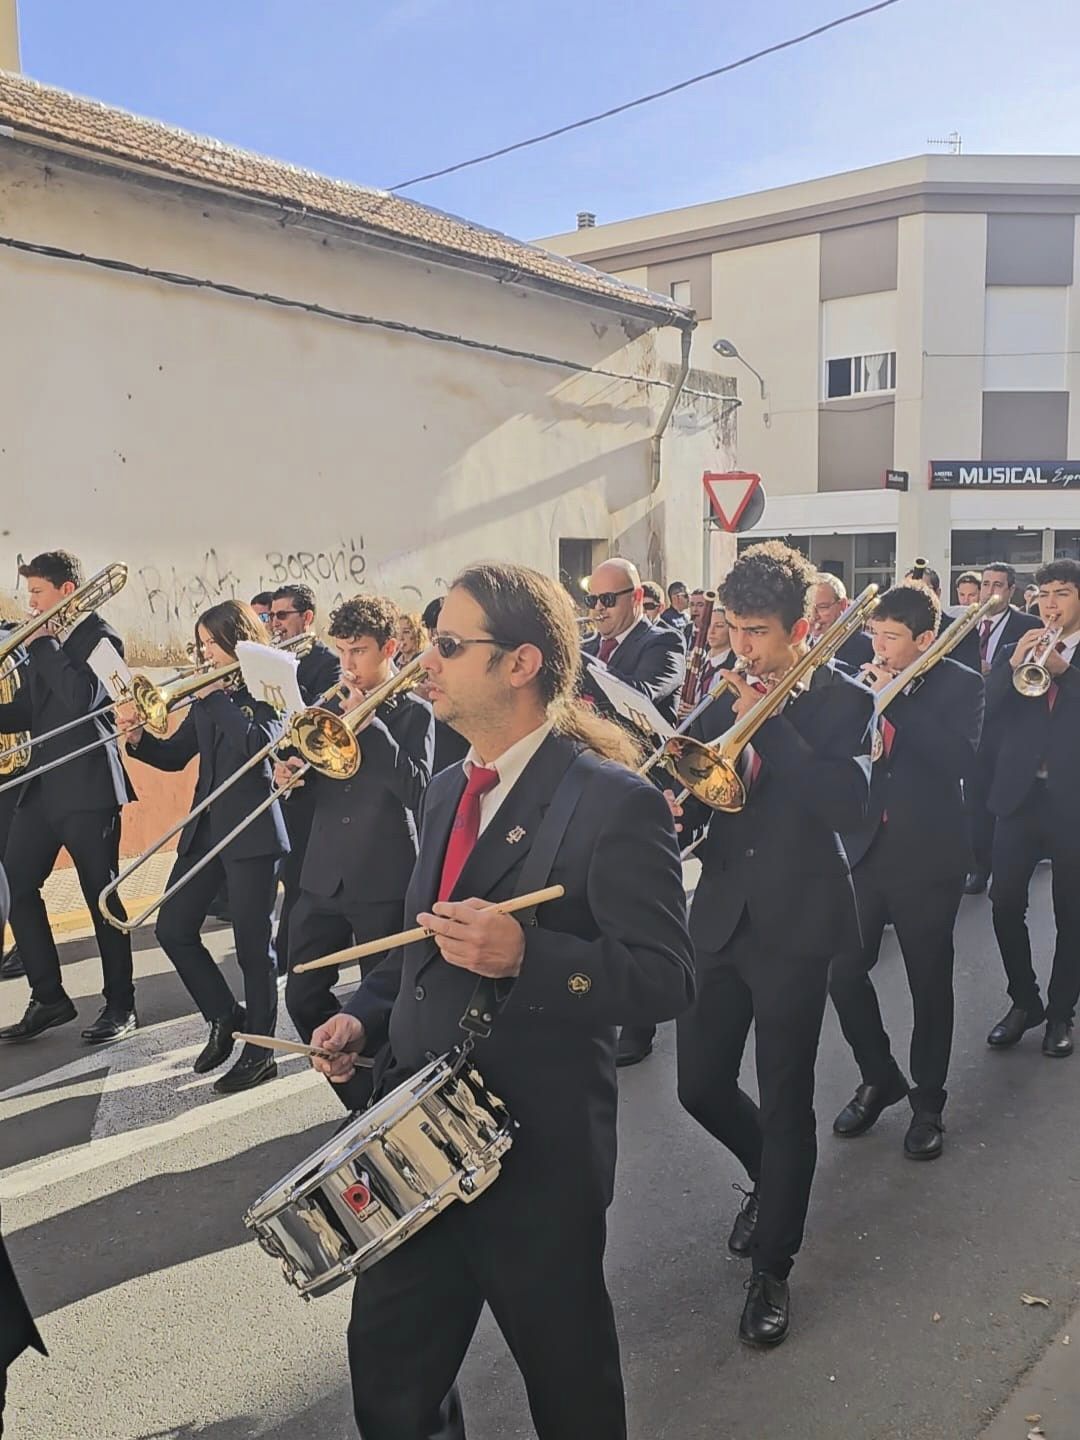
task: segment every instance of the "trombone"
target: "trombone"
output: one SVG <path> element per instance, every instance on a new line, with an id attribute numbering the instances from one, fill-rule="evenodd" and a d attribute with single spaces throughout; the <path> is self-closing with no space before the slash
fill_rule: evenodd
<path id="1" fill-rule="evenodd" d="M 891 702 L 917 680 L 919 680 L 942 659 L 946 658 L 973 629 L 994 612 L 1002 608 L 1000 596 L 994 596 L 980 604 L 976 602 L 966 607 L 937 637 L 926 650 L 882 687 L 875 696 L 875 716 L 880 717 Z"/>
<path id="2" fill-rule="evenodd" d="M 710 808 L 729 813 L 738 813 L 746 804 L 747 790 L 738 768 L 743 751 L 766 720 L 776 714 L 787 699 L 817 667 L 831 660 L 845 641 L 862 628 L 876 601 L 878 586 L 872 583 L 866 587 L 850 606 L 751 709 L 712 743 L 704 743 L 686 736 L 677 737 L 679 753 L 664 757 L 666 765 L 685 787 L 679 801 L 691 794 Z"/>
<path id="3" fill-rule="evenodd" d="M 1044 637 L 1031 651 L 1027 660 L 1014 670 L 1012 680 L 1013 685 L 1017 692 L 1027 698 L 1039 698 L 1047 694 L 1053 682 L 1053 677 L 1044 662 L 1056 646 L 1061 636 L 1061 627 L 1046 630 Z"/>
<path id="4" fill-rule="evenodd" d="M 417 657 L 369 694 L 356 709 L 340 716 L 325 708 L 328 701 L 343 693 L 340 681 L 323 693 L 316 704 L 296 712 L 287 723 L 284 734 L 257 751 L 215 789 L 124 868 L 97 898 L 101 915 L 114 927 L 130 934 L 222 852 L 248 826 L 291 789 L 298 779 L 312 769 L 330 779 L 351 779 L 363 760 L 357 732 L 386 700 L 415 688 L 424 678 L 422 655 Z M 196 862 L 180 879 L 137 915 L 124 920 L 113 914 L 107 904 L 120 885 L 247 773 L 266 762 L 276 751 L 289 748 L 297 750 L 305 762 L 284 785 L 272 787 L 269 795 Z"/>
<path id="5" fill-rule="evenodd" d="M 40 736 L 30 738 L 28 747 L 16 746 L 0 753 L 0 767 L 7 756 L 26 748 L 28 757 L 30 748 L 44 744 L 88 721 L 102 717 L 122 705 L 133 703 L 138 717 L 133 723 L 94 740 L 33 770 L 30 776 L 19 776 L 0 785 L 0 794 L 27 779 L 35 778 L 108 744 L 134 729 L 146 727 L 156 736 L 164 736 L 168 728 L 168 717 L 175 710 L 191 704 L 198 691 L 211 683 L 236 677 L 241 661 L 236 660 L 215 669 L 202 665 L 194 668 L 194 673 L 185 672 L 161 686 L 156 686 L 147 676 L 138 673 L 132 676 L 132 686 L 104 706 L 63 724 Z M 316 638 L 310 631 L 281 643 L 278 647 L 303 657 L 313 646 Z"/>
<path id="6" fill-rule="evenodd" d="M 663 762 L 666 768 L 670 768 L 670 753 L 667 749 L 669 740 L 681 738 L 699 716 L 728 689 L 738 690 L 726 676 L 716 682 L 703 698 L 686 716 L 666 739 L 648 757 L 636 772 L 641 777 L 647 776 L 656 764 Z M 739 657 L 732 668 L 735 673 L 741 676 L 745 674 L 747 662 L 744 657 Z"/>

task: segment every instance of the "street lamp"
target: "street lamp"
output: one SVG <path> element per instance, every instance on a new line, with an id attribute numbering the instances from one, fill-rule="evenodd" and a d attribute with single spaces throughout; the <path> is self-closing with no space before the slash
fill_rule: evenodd
<path id="1" fill-rule="evenodd" d="M 712 348 L 719 355 L 724 358 L 737 360 L 747 368 L 759 381 L 761 399 L 764 403 L 767 399 L 766 383 L 762 375 L 741 354 L 733 342 L 728 339 L 722 338 L 713 342 Z M 763 416 L 763 421 L 767 428 L 770 422 L 770 415 L 766 410 Z"/>

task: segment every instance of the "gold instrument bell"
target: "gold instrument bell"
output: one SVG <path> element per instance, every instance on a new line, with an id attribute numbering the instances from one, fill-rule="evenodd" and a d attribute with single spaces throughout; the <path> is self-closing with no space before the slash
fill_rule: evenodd
<path id="1" fill-rule="evenodd" d="M 1026 698 L 1039 698 L 1047 694 L 1053 681 L 1053 677 L 1044 662 L 1057 644 L 1061 634 L 1060 627 L 1048 631 L 1043 641 L 1033 649 L 1028 659 L 1014 671 L 1012 682 L 1015 689 Z"/>
<path id="2" fill-rule="evenodd" d="M 368 695 L 356 710 L 338 715 L 318 704 L 298 712 L 289 723 L 286 743 L 320 774 L 329 778 L 348 780 L 357 773 L 362 757 L 356 732 L 386 700 L 415 688 L 425 678 L 421 655 L 417 656 Z"/>

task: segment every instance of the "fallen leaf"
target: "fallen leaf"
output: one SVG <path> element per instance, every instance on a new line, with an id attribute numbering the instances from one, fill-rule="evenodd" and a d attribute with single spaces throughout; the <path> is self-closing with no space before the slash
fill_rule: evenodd
<path id="1" fill-rule="evenodd" d="M 1037 1426 L 1028 1432 L 1027 1440 L 1044 1440 L 1045 1432 L 1041 1426 Z"/>
<path id="2" fill-rule="evenodd" d="M 1062 1343 L 1066 1346 L 1070 1344 L 1070 1335 L 1064 1335 Z"/>
<path id="3" fill-rule="evenodd" d="M 942 1318 L 941 1314 L 938 1312 L 934 1312 L 932 1319 L 934 1323 L 940 1322 Z"/>
<path id="4" fill-rule="evenodd" d="M 1050 1300 L 1046 1298 L 1026 1293 L 1021 1294 L 1021 1300 L 1024 1305 L 1029 1306 L 1040 1306 L 1049 1308 L 1051 1304 Z"/>
<path id="5" fill-rule="evenodd" d="M 1041 1414 L 1037 1413 L 1031 1414 L 1024 1417 L 1026 1422 L 1030 1424 L 1038 1424 L 1041 1420 Z"/>

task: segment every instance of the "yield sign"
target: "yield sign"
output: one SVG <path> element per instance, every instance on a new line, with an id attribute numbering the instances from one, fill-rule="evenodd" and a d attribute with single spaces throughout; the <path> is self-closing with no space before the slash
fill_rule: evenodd
<path id="1" fill-rule="evenodd" d="M 761 475 L 756 473 L 735 471 L 731 472 L 704 472 L 703 483 L 713 511 L 723 529 L 730 533 L 737 533 L 741 528 L 739 523 L 761 484 Z"/>

